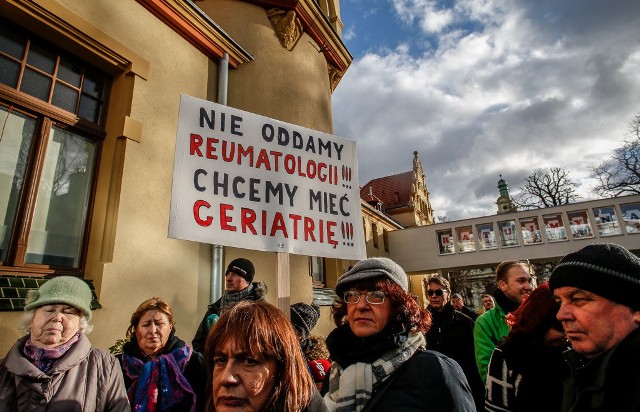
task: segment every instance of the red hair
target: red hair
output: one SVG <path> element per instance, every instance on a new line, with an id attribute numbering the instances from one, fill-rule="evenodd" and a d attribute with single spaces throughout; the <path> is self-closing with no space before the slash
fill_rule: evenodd
<path id="1" fill-rule="evenodd" d="M 560 307 L 549 288 L 548 282 L 540 284 L 527 298 L 525 298 L 517 310 L 508 315 L 507 321 L 511 325 L 511 329 L 505 340 L 527 339 L 533 341 L 542 341 L 545 333 L 552 327 L 562 331 L 562 324 L 556 319 L 556 315 Z"/>

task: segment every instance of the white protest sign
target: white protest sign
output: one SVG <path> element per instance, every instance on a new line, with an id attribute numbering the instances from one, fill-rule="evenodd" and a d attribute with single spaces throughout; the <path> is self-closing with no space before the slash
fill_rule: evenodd
<path id="1" fill-rule="evenodd" d="M 181 98 L 176 142 L 169 228 L 169 237 L 248 249 L 357 260 L 366 258 L 361 216 L 355 143 L 329 134 L 290 124 L 183 94 Z"/>

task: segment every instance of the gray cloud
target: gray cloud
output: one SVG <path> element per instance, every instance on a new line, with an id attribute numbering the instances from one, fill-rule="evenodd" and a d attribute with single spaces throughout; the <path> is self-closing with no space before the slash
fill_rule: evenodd
<path id="1" fill-rule="evenodd" d="M 633 0 L 610 2 L 592 0 L 496 2 L 459 1 L 453 9 L 445 10 L 442 5 L 426 0 L 399 1 L 404 16 L 414 15 L 410 22 L 416 30 L 405 46 L 368 53 L 354 61 L 333 95 L 335 134 L 358 141 L 359 174 L 361 185 L 374 178 L 410 170 L 413 150 L 419 150 L 436 213 L 455 219 L 495 213 L 499 174 L 504 175 L 514 193 L 524 178 L 536 168 L 563 167 L 573 172 L 573 177 L 583 183 L 584 196 L 589 196 L 589 166 L 607 157 L 620 142 L 633 115 L 640 111 L 637 97 L 640 93 L 640 43 L 637 29 L 640 25 L 640 2 Z M 424 13 L 437 7 L 447 19 L 426 26 Z M 432 28 L 441 23 L 435 37 Z M 417 49 L 423 39 L 424 50 Z"/>

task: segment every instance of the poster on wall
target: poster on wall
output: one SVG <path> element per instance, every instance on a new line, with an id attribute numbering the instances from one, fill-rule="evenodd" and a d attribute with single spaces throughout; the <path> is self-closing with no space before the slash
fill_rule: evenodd
<path id="1" fill-rule="evenodd" d="M 291 124 L 186 95 L 181 95 L 175 154 L 168 237 L 247 249 L 356 260 L 366 258 L 361 214 L 355 142 L 314 130 Z"/>
<path id="2" fill-rule="evenodd" d="M 452 241 L 452 232 L 450 228 L 449 230 L 441 231 L 437 232 L 438 241 L 439 247 L 439 255 L 449 254 L 454 254 L 454 249 Z"/>

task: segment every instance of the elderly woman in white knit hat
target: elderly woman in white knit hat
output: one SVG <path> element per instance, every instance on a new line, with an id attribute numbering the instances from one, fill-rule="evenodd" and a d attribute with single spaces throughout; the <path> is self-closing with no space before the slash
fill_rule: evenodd
<path id="1" fill-rule="evenodd" d="M 409 292 L 407 275 L 399 265 L 387 258 L 369 258 L 358 263 L 337 280 L 336 293 L 340 299 L 333 307 L 334 321 L 338 327 L 327 337 L 326 341 L 333 362 L 329 382 L 329 389 L 324 398 L 330 411 L 476 411 L 468 383 L 460 366 L 453 360 L 437 352 L 425 350 L 426 342 L 423 334 L 428 330 L 431 322 L 430 315 Z"/>
<path id="2" fill-rule="evenodd" d="M 47 281 L 36 291 L 30 292 L 26 300 L 25 310 L 19 326 L 27 335 L 19 339 L 0 363 L 0 410 L 5 411 L 24 411 L 28 410 L 57 411 L 130 411 L 129 405 L 120 368 L 115 357 L 103 351 L 93 348 L 85 334 L 91 330 L 91 290 L 82 279 L 68 276 L 60 276 Z"/>

